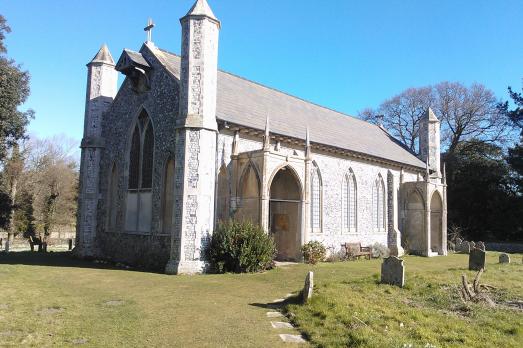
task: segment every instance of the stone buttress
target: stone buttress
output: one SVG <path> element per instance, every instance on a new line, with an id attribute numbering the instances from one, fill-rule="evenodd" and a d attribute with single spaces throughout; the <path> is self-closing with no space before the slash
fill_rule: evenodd
<path id="1" fill-rule="evenodd" d="M 170 262 L 166 265 L 166 274 L 189 274 L 203 272 L 206 267 L 204 249 L 214 228 L 217 126 L 216 111 L 218 40 L 220 24 L 205 0 L 198 0 L 186 16 L 180 19 L 182 30 L 182 52 L 180 82 L 180 111 L 176 120 L 175 171 L 175 234 L 172 238 Z"/>
<path id="2" fill-rule="evenodd" d="M 84 126 L 84 132 L 81 147 L 81 158 L 78 219 L 77 224 L 77 239 L 75 253 L 81 257 L 97 257 L 96 237 L 97 221 L 97 211 L 99 198 L 99 177 L 101 153 L 104 146 L 104 140 L 101 135 L 103 115 L 108 109 L 113 101 L 117 91 L 117 74 L 114 61 L 106 45 L 103 45 L 91 62 L 87 64 L 88 72 Z"/>

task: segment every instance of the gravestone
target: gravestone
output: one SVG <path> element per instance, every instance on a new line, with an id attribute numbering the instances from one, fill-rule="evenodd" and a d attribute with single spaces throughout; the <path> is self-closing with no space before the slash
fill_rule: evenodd
<path id="1" fill-rule="evenodd" d="M 304 287 L 302 293 L 302 302 L 305 303 L 312 298 L 313 292 L 313 282 L 314 284 L 313 277 L 313 272 L 309 271 L 306 277 Z"/>
<path id="2" fill-rule="evenodd" d="M 456 250 L 458 250 L 461 245 L 461 243 L 464 241 L 460 238 L 456 238 L 455 243 Z"/>
<path id="3" fill-rule="evenodd" d="M 470 246 L 471 251 L 473 248 L 476 248 L 476 243 L 474 241 L 470 241 L 472 242 L 469 242 Z"/>
<path id="4" fill-rule="evenodd" d="M 403 287 L 405 283 L 405 272 L 403 262 L 403 260 L 399 258 L 394 256 L 389 257 L 384 259 L 381 268 L 381 283 L 393 285 Z"/>
<path id="5" fill-rule="evenodd" d="M 471 250 L 471 247 L 469 242 L 467 241 L 463 241 L 460 245 L 459 251 L 465 253 L 469 254 Z"/>
<path id="6" fill-rule="evenodd" d="M 499 255 L 499 263 L 510 263 L 510 256 L 507 254 L 505 253 L 503 253 Z"/>
<path id="7" fill-rule="evenodd" d="M 469 260 L 469 270 L 473 270 L 478 271 L 482 269 L 485 269 L 486 265 L 486 252 L 482 250 L 475 248 L 470 251 Z"/>
<path id="8" fill-rule="evenodd" d="M 476 248 L 477 248 L 483 251 L 487 251 L 486 250 L 485 244 L 481 241 L 480 241 L 476 244 Z"/>

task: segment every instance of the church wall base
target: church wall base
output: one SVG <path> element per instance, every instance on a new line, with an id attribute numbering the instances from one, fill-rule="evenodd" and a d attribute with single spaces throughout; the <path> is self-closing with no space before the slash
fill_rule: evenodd
<path id="1" fill-rule="evenodd" d="M 208 268 L 207 262 L 202 261 L 189 261 L 169 260 L 165 268 L 165 273 L 169 275 L 179 275 L 186 274 L 184 275 L 200 274 L 205 272 Z"/>
<path id="2" fill-rule="evenodd" d="M 161 271 L 169 260 L 171 240 L 169 236 L 144 235 L 124 233 L 103 232 L 99 235 L 98 242 L 100 249 L 102 258 L 106 258 L 116 262 L 120 262 L 142 268 Z"/>

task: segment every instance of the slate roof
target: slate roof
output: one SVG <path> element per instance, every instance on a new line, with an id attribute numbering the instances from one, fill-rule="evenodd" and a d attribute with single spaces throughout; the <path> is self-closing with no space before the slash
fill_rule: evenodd
<path id="1" fill-rule="evenodd" d="M 219 70 L 217 82 L 217 119 L 264 131 L 266 118 L 269 112 L 271 133 L 305 140 L 307 126 L 310 130 L 310 142 L 331 146 L 355 152 L 420 168 L 425 168 L 425 163 L 418 158 L 397 140 L 380 127 L 356 118 L 312 103 L 226 72 Z M 180 64 L 180 56 L 157 48 L 154 52 L 157 57 L 173 75 L 179 78 Z"/>

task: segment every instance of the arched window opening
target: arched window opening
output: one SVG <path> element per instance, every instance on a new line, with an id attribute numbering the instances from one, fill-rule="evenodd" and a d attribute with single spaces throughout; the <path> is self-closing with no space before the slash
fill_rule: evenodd
<path id="1" fill-rule="evenodd" d="M 152 205 L 152 183 L 153 171 L 154 149 L 154 129 L 150 118 L 146 111 L 143 109 L 134 128 L 131 141 L 129 156 L 129 174 L 127 200 L 126 219 L 126 230 L 133 232 L 150 232 L 151 227 Z"/>
<path id="2" fill-rule="evenodd" d="M 163 193 L 162 195 L 163 199 L 162 204 L 162 232 L 166 234 L 170 234 L 172 232 L 173 222 L 174 191 L 174 174 L 175 164 L 174 160 L 171 159 L 167 161 L 165 169 L 163 189 Z"/>
<path id="3" fill-rule="evenodd" d="M 145 134 L 143 144 L 142 176 L 142 180 L 141 189 L 152 189 L 153 160 L 154 146 L 154 137 L 152 125 L 149 121 Z"/>
<path id="4" fill-rule="evenodd" d="M 140 130 L 137 124 L 134 130 L 132 137 L 131 148 L 130 153 L 129 176 L 129 180 L 128 189 L 138 189 L 139 177 L 140 168 L 139 164 L 140 160 Z"/>
<path id="5" fill-rule="evenodd" d="M 311 210 L 311 228 L 312 232 L 321 232 L 322 220 L 322 184 L 320 172 L 318 167 L 314 164 L 311 174 L 311 200 L 310 204 Z"/>
<path id="6" fill-rule="evenodd" d="M 344 177 L 342 188 L 342 198 L 343 230 L 347 232 L 355 232 L 357 224 L 357 196 L 356 183 L 355 176 L 351 170 L 350 173 Z"/>
<path id="7" fill-rule="evenodd" d="M 386 221 L 385 214 L 385 189 L 383 180 L 380 174 L 376 179 L 373 188 L 373 209 L 374 215 L 373 213 L 374 226 L 375 230 L 380 231 L 385 231 L 385 225 Z"/>

